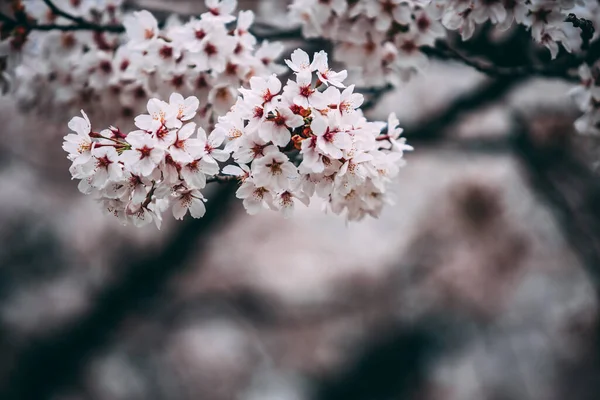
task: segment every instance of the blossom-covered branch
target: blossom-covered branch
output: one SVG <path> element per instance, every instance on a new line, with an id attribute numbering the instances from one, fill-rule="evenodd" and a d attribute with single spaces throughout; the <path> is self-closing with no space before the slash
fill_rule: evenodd
<path id="1" fill-rule="evenodd" d="M 120 0 L 68 2 L 33 0 L 25 3 L 15 2 L 14 18 L 3 15 L 1 54 L 7 55 L 5 76 L 12 81 L 13 94 L 24 109 L 53 113 L 57 109 L 73 111 L 83 107 L 95 121 L 100 114 L 121 128 L 93 129 L 86 113 L 73 119 L 64 147 L 73 163 L 71 172 L 82 192 L 96 195 L 110 212 L 123 221 L 142 225 L 153 221 L 160 226 L 163 212 L 170 206 L 176 219 L 189 213 L 198 218 L 205 212 L 202 190 L 210 182 L 240 181 L 239 196 L 250 214 L 269 208 L 289 214 L 297 202 L 307 204 L 312 196 L 321 197 L 330 210 L 351 220 L 378 215 L 388 198 L 387 186 L 403 163 L 403 151 L 410 149 L 400 137 L 399 122 L 393 113 L 387 122 L 368 122 L 362 114 L 402 82 L 427 69 L 428 56 L 460 62 L 498 79 L 489 86 L 493 88 L 535 75 L 572 80 L 578 66 L 583 85 L 572 93 L 585 114 L 576 125 L 582 133 L 598 129 L 600 118 L 597 96 L 599 41 L 593 41 L 593 21 L 600 16 L 600 6 L 581 7 L 570 0 L 551 1 L 541 0 L 491 1 L 469 0 L 335 0 L 331 1 L 293 0 L 289 14 L 302 28 L 276 28 L 263 22 L 255 25 L 252 11 L 235 12 L 236 0 L 206 0 L 206 12 L 185 22 L 175 17 L 157 19 L 150 11 L 127 12 Z M 450 30 L 458 32 L 462 40 L 470 40 L 478 26 L 486 23 L 501 31 L 518 24 L 530 31 L 533 42 L 547 47 L 554 61 L 532 60 L 530 65 L 501 66 L 483 54 L 470 55 L 445 41 Z M 334 72 L 324 48 L 331 48 L 336 60 L 361 73 L 352 78 L 371 96 L 366 100 L 345 82 L 347 71 Z M 304 50 L 296 49 L 285 67 L 277 62 L 285 46 L 264 38 L 298 39 L 305 36 L 304 47 L 315 53 L 312 61 Z M 291 71 L 296 78 L 282 83 L 278 77 Z"/>
<path id="2" fill-rule="evenodd" d="M 71 170 L 73 177 L 80 180 L 79 188 L 83 193 L 97 195 L 106 210 L 124 223 L 131 222 L 140 226 L 153 221 L 160 227 L 163 212 L 171 206 L 174 218 L 181 219 L 187 212 L 199 219 L 206 212 L 202 190 L 209 182 L 230 181 L 228 175 L 237 177 L 241 185 L 237 193 L 250 215 L 265 209 L 278 210 L 288 217 L 298 201 L 307 205 L 313 196 L 321 197 L 335 214 L 345 214 L 348 220 L 358 220 L 367 215 L 378 216 L 388 199 L 387 185 L 398 173 L 398 168 L 404 164 L 403 151 L 411 149 L 400 136 L 402 132 L 394 115 L 390 116 L 387 124 L 367 122 L 359 108 L 363 102 L 363 95 L 353 92 L 354 86 L 345 87 L 346 71 L 336 72 L 329 68 L 327 56 L 323 51 L 316 53 L 311 61 L 308 54 L 298 48 L 286 62 L 297 78 L 285 85 L 274 75 L 265 78 L 251 77 L 250 88 L 239 88 L 242 95 L 228 113 L 221 117 L 210 134 L 192 122 L 199 106 L 198 98 L 172 94 L 168 103 L 155 99 L 148 101 L 148 113 L 135 118 L 136 130 L 127 134 L 114 127 L 98 132 L 93 131 L 87 116 L 73 118 L 69 126 L 74 133 L 66 136 L 64 147 L 73 163 Z M 234 163 L 221 167 L 232 156 Z"/>
<path id="3" fill-rule="evenodd" d="M 455 5 L 451 2 L 422 2 L 402 1 L 387 3 L 381 2 L 381 9 L 377 9 L 377 1 L 369 2 L 364 0 L 353 7 L 348 14 L 364 23 L 364 17 L 375 21 L 375 31 L 385 30 L 385 34 L 379 39 L 385 41 L 393 39 L 395 50 L 389 46 L 381 55 L 383 64 L 390 64 L 400 56 L 405 59 L 395 67 L 399 73 L 396 78 L 392 73 L 391 79 L 406 78 L 424 66 L 421 54 L 440 58 L 457 60 L 492 76 L 502 76 L 527 74 L 571 79 L 566 70 L 577 66 L 578 57 L 572 58 L 561 66 L 540 66 L 526 65 L 516 68 L 501 68 L 466 56 L 439 39 L 445 36 L 443 28 L 449 29 L 459 29 L 464 40 L 472 35 L 475 26 L 489 20 L 505 30 L 514 21 L 530 28 L 535 40 L 549 47 L 554 58 L 558 51 L 557 42 L 562 42 L 565 49 L 569 50 L 577 45 L 556 36 L 565 29 L 554 30 L 561 21 L 558 17 L 562 11 L 572 9 L 568 2 L 557 4 L 530 4 L 525 1 L 521 7 L 518 3 L 510 10 L 503 10 L 500 1 L 486 6 L 477 3 L 463 2 Z M 73 23 L 69 24 L 38 24 L 28 18 L 12 19 L 5 15 L 1 17 L 7 24 L 4 29 L 21 27 L 27 31 L 36 30 L 56 30 L 67 31 L 90 30 L 99 32 L 122 33 L 126 27 L 118 24 L 99 24 L 62 10 L 51 0 L 43 0 L 53 14 Z M 284 29 L 262 23 L 249 30 L 258 38 L 272 40 L 299 39 L 302 32 L 296 28 Z M 291 7 L 291 16 L 299 14 L 304 25 L 304 33 L 309 37 L 316 36 L 315 30 L 336 42 L 342 40 L 315 27 L 309 29 L 305 21 L 311 17 L 310 2 L 306 4 L 296 1 Z M 581 49 L 587 49 L 594 32 L 592 21 L 583 18 L 579 18 L 572 12 L 563 20 L 581 30 Z M 315 8 L 322 19 L 332 11 L 341 15 L 348 12 L 344 1 L 338 1 L 332 10 Z M 372 53 L 376 48 L 375 36 L 367 30 L 366 53 Z M 167 20 L 168 12 L 160 11 L 162 23 Z M 464 21 L 456 28 L 455 13 L 459 13 L 457 18 Z M 350 65 L 355 65 L 358 59 L 348 61 Z M 344 55 L 335 55 L 346 62 Z M 151 10 L 156 14 L 160 10 Z M 360 45 L 365 40 L 356 42 Z M 342 38 L 351 37 L 345 34 Z M 382 86 L 379 81 L 376 86 Z"/>
<path id="4" fill-rule="evenodd" d="M 101 27 L 106 22 L 119 21 L 127 36 L 99 31 L 89 32 L 25 32 L 7 38 L 0 47 L 8 56 L 6 75 L 11 84 L 12 94 L 23 109 L 54 115 L 56 110 L 75 112 L 84 106 L 92 117 L 99 114 L 112 119 L 120 117 L 125 120 L 141 112 L 150 97 L 168 98 L 171 93 L 176 91 L 186 96 L 195 95 L 204 100 L 200 111 L 205 120 L 210 121 L 227 111 L 235 101 L 237 87 L 247 83 L 250 76 L 262 76 L 283 71 L 275 62 L 283 50 L 282 44 L 264 41 L 259 44 L 249 30 L 255 15 L 250 11 L 243 11 L 234 17 L 235 2 L 220 3 L 215 1 L 211 11 L 185 23 L 174 22 L 162 29 L 155 17 L 146 10 L 123 16 L 116 5 L 83 2 L 69 11 L 88 21 L 94 18 Z M 47 6 L 40 1 L 28 3 L 27 12 L 36 21 L 58 24 L 66 18 L 49 15 Z"/>

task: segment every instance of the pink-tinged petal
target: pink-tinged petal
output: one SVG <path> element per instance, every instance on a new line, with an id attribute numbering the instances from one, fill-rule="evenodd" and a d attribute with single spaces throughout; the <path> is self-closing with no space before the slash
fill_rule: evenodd
<path id="1" fill-rule="evenodd" d="M 230 157 L 230 153 L 227 152 L 223 150 L 215 149 L 217 150 L 213 150 L 211 154 L 214 159 L 218 161 L 223 162 L 227 161 Z"/>
<path id="2" fill-rule="evenodd" d="M 147 176 L 151 175 L 154 170 L 156 166 L 156 162 L 155 164 L 149 157 L 147 157 L 143 159 L 138 160 L 140 161 L 135 164 L 135 172 L 137 172 L 143 176 Z"/>
<path id="3" fill-rule="evenodd" d="M 294 129 L 304 125 L 304 119 L 300 116 L 295 114 L 291 114 L 286 120 L 286 125 L 291 128 Z"/>
<path id="4" fill-rule="evenodd" d="M 235 176 L 241 176 L 245 175 L 245 173 L 239 166 L 233 165 L 227 165 L 222 169 L 223 174 Z"/>
<path id="5" fill-rule="evenodd" d="M 195 188 L 201 189 L 206 186 L 206 175 L 199 171 L 193 171 L 186 167 L 184 167 L 181 172 L 183 179 L 191 186 Z"/>
<path id="6" fill-rule="evenodd" d="M 69 129 L 77 133 L 77 134 L 85 136 L 89 134 L 91 130 L 91 125 L 87 116 L 83 110 L 80 111 L 84 117 L 74 117 L 69 121 L 68 125 Z"/>
<path id="7" fill-rule="evenodd" d="M 150 135 L 142 131 L 136 131 L 129 133 L 126 138 L 127 142 L 134 147 L 138 148 L 150 143 L 151 145 L 152 143 L 152 139 Z"/>
<path id="8" fill-rule="evenodd" d="M 282 85 L 280 80 L 274 75 L 272 75 L 272 76 L 268 78 L 267 85 L 268 85 L 268 89 L 271 93 L 272 94 L 276 94 L 280 92 Z"/>
<path id="9" fill-rule="evenodd" d="M 172 93 L 169 99 L 169 103 L 172 104 L 183 104 L 184 102 L 184 98 L 181 94 L 177 93 Z"/>
<path id="10" fill-rule="evenodd" d="M 252 91 L 258 92 L 262 92 L 266 90 L 267 88 L 267 83 L 264 78 L 256 76 L 252 76 L 249 81 Z"/>
<path id="11" fill-rule="evenodd" d="M 252 181 L 248 180 L 242 184 L 236 192 L 236 197 L 239 199 L 244 199 L 250 197 L 253 193 L 256 187 Z"/>
<path id="12" fill-rule="evenodd" d="M 145 115 L 141 115 L 137 116 L 134 120 L 136 128 L 137 126 L 139 129 L 148 130 L 146 131 L 154 130 L 156 125 L 154 120 L 150 115 L 144 114 Z"/>
<path id="13" fill-rule="evenodd" d="M 85 178 L 80 181 L 78 185 L 78 190 L 83 194 L 90 194 L 93 190 L 94 189 L 91 185 L 91 178 Z"/>
<path id="14" fill-rule="evenodd" d="M 310 71 L 306 70 L 297 74 L 296 81 L 296 83 L 300 86 L 307 86 L 311 84 L 312 80 L 312 74 Z"/>
<path id="15" fill-rule="evenodd" d="M 176 147 L 171 147 L 169 150 L 169 155 L 170 153 L 171 157 L 175 162 L 185 164 L 192 162 L 193 160 L 192 156 L 187 152 L 183 149 Z"/>
<path id="16" fill-rule="evenodd" d="M 197 138 L 203 142 L 206 142 L 207 140 L 207 135 L 205 130 L 201 127 L 199 127 L 197 133 Z"/>
<path id="17" fill-rule="evenodd" d="M 326 119 L 322 116 L 319 114 L 315 114 L 312 121 L 310 126 L 312 131 L 315 135 L 320 137 L 324 135 L 328 128 L 328 123 Z"/>
<path id="18" fill-rule="evenodd" d="M 199 199 L 193 198 L 191 202 L 190 209 L 190 213 L 193 218 L 201 218 L 205 215 L 206 211 L 206 209 L 203 201 Z"/>
<path id="19" fill-rule="evenodd" d="M 328 56 L 326 52 L 322 50 L 323 51 L 317 52 L 315 52 L 313 57 L 313 61 L 311 64 L 311 70 L 317 70 L 321 72 L 322 72 L 328 69 Z"/>
<path id="20" fill-rule="evenodd" d="M 206 158 L 205 158 L 200 161 L 200 169 L 203 173 L 208 175 L 213 176 L 218 174 L 220 170 L 219 165 L 214 160 Z"/>
<path id="21" fill-rule="evenodd" d="M 157 164 L 161 162 L 164 156 L 164 150 L 158 148 L 154 148 L 150 153 L 150 158 L 154 164 Z"/>
<path id="22" fill-rule="evenodd" d="M 285 147 L 289 142 L 291 138 L 291 135 L 289 131 L 286 127 L 276 127 L 276 126 L 272 128 L 272 139 L 271 139 L 274 144 L 280 147 Z"/>
<path id="23" fill-rule="evenodd" d="M 190 122 L 183 126 L 177 133 L 177 137 L 179 140 L 183 140 L 187 139 L 192 136 L 196 129 L 196 125 L 194 122 Z"/>
<path id="24" fill-rule="evenodd" d="M 334 137 L 333 142 L 335 146 L 341 149 L 350 149 L 352 146 L 352 139 L 348 133 L 344 132 L 337 132 Z"/>
<path id="25" fill-rule="evenodd" d="M 183 201 L 181 199 L 177 199 L 174 203 L 172 207 L 172 213 L 175 219 L 180 220 L 182 220 L 185 216 L 188 210 L 187 204 Z"/>
<path id="26" fill-rule="evenodd" d="M 140 153 L 136 150 L 127 150 L 122 153 L 120 157 L 121 161 L 127 165 L 131 165 L 139 161 L 140 157 Z"/>

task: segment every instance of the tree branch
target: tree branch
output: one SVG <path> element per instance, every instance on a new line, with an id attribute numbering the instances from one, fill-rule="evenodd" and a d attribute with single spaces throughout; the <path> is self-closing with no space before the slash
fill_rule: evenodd
<path id="1" fill-rule="evenodd" d="M 597 176 L 588 168 L 573 157 L 566 145 L 560 144 L 551 145 L 535 143 L 522 118 L 516 115 L 515 119 L 518 123 L 518 131 L 513 140 L 513 149 L 525 168 L 530 181 L 540 196 L 547 202 L 561 227 L 565 237 L 578 256 L 591 279 L 597 294 L 600 298 L 600 210 L 598 206 L 600 197 L 600 183 Z"/>
<path id="2" fill-rule="evenodd" d="M 517 84 L 523 81 L 527 77 L 523 76 L 512 76 L 487 81 L 470 91 L 459 96 L 452 100 L 449 105 L 432 116 L 428 117 L 423 121 L 415 124 L 415 128 L 409 128 L 405 129 L 404 136 L 413 143 L 418 142 L 426 142 L 438 140 L 443 137 L 445 129 L 458 120 L 463 114 L 475 111 L 495 102 L 510 91 Z"/>
<path id="3" fill-rule="evenodd" d="M 420 49 L 429 56 L 444 60 L 452 60 L 457 61 L 491 77 L 501 78 L 531 76 L 538 76 L 552 78 L 558 78 L 574 82 L 579 82 L 579 77 L 568 74 L 570 70 L 579 66 L 584 60 L 577 56 L 569 56 L 561 60 L 542 66 L 526 65 L 515 67 L 501 67 L 485 61 L 468 57 L 445 42 L 440 41 L 436 43 L 436 47 L 431 47 L 425 46 Z"/>
<path id="4" fill-rule="evenodd" d="M 90 24 L 89 23 L 89 22 L 82 18 L 74 16 L 61 9 L 57 6 L 56 6 L 52 0 L 43 0 L 44 3 L 49 7 L 51 12 L 56 16 L 59 16 L 69 20 L 77 24 L 84 25 Z"/>
<path id="5" fill-rule="evenodd" d="M 578 77 L 570 75 L 569 71 L 582 63 L 584 59 L 578 56 L 570 56 L 546 66 L 525 65 L 517 67 L 502 67 L 480 60 L 468 57 L 444 42 L 439 41 L 435 47 L 424 46 L 420 49 L 424 54 L 441 59 L 458 61 L 479 71 L 490 76 L 500 78 L 520 76 L 539 76 L 564 79 L 570 81 L 577 81 Z M 99 32 L 123 33 L 125 28 L 121 25 L 103 25 L 94 23 L 72 15 L 56 6 L 52 0 L 43 0 L 54 14 L 74 22 L 74 25 L 48 24 L 38 24 L 12 19 L 5 15 L 0 14 L 1 20 L 10 27 L 23 27 L 30 30 L 48 31 L 52 30 L 71 31 L 89 30 Z M 302 39 L 302 33 L 300 28 L 283 29 L 268 23 L 257 21 L 250 30 L 254 36 L 261 40 L 287 40 Z M 588 21 L 570 15 L 567 20 L 582 28 L 582 38 L 593 32 L 593 26 L 590 32 Z M 382 91 L 374 93 L 374 101 L 367 103 L 367 107 L 372 107 L 383 94 L 391 89 L 384 87 Z M 168 11 L 153 10 L 154 13 L 162 13 L 167 15 Z M 133 7 L 136 3 L 131 4 L 126 3 L 127 8 Z M 589 47 L 589 38 L 586 46 Z"/>

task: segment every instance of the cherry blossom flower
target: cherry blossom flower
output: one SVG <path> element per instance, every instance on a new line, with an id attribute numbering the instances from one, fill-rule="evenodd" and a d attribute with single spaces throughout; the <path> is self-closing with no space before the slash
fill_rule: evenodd
<path id="1" fill-rule="evenodd" d="M 127 135 L 127 141 L 132 147 L 130 150 L 123 151 L 122 160 L 126 166 L 134 172 L 146 176 L 150 176 L 162 159 L 165 151 L 157 146 L 157 140 L 143 131 L 136 131 Z"/>
<path id="2" fill-rule="evenodd" d="M 68 158 L 72 161 L 74 165 L 79 165 L 87 163 L 91 158 L 91 152 L 93 145 L 90 135 L 91 131 L 91 124 L 88 117 L 83 110 L 81 112 L 84 117 L 73 117 L 67 126 L 76 134 L 71 133 L 65 136 L 64 139 L 63 149 L 69 153 Z"/>
<path id="3" fill-rule="evenodd" d="M 286 58 L 285 62 L 291 70 L 298 74 L 304 72 L 312 73 L 317 67 L 311 63 L 308 54 L 304 51 L 300 49 L 296 49 L 291 55 L 291 60 L 287 59 Z"/>
<path id="4" fill-rule="evenodd" d="M 135 12 L 132 16 L 126 17 L 123 22 L 125 28 L 128 36 L 131 40 L 130 45 L 136 48 L 146 48 L 153 40 L 157 39 L 159 31 L 157 20 L 151 13 L 145 10 Z"/>
<path id="5" fill-rule="evenodd" d="M 135 125 L 140 129 L 155 134 L 159 136 L 165 132 L 161 133 L 157 132 L 164 127 L 167 131 L 172 128 L 177 128 L 181 126 L 181 122 L 177 118 L 179 112 L 179 108 L 163 101 L 153 98 L 148 101 L 147 108 L 148 114 L 141 115 L 135 118 Z"/>
<path id="6" fill-rule="evenodd" d="M 289 108 L 278 108 L 273 116 L 265 119 L 261 124 L 259 128 L 259 136 L 266 142 L 271 141 L 278 146 L 283 147 L 289 143 L 291 136 L 290 129 L 294 129 L 301 126 L 303 123 L 302 117 L 293 113 Z"/>
<path id="7" fill-rule="evenodd" d="M 169 105 L 177 109 L 177 113 L 176 118 L 182 121 L 187 121 L 193 118 L 196 114 L 200 104 L 198 98 L 194 96 L 191 96 L 185 99 L 180 93 L 173 93 L 170 97 L 169 101 Z"/>
<path id="8" fill-rule="evenodd" d="M 289 160 L 289 158 L 274 147 L 270 147 L 265 150 L 265 155 L 252 163 L 252 176 L 257 185 L 271 188 L 274 190 L 283 190 L 290 187 L 290 180 L 297 178 L 297 169 Z"/>
<path id="9" fill-rule="evenodd" d="M 193 95 L 202 99 L 201 116 L 210 121 L 227 112 L 236 99 L 238 87 L 247 85 L 250 78 L 285 72 L 277 61 L 283 49 L 281 43 L 262 43 L 259 47 L 250 29 L 254 19 L 251 11 L 240 11 L 233 29 L 228 25 L 236 19 L 234 13 L 235 1 L 206 1 L 209 12 L 185 22 L 172 18 L 163 26 L 159 26 L 156 18 L 148 11 L 127 12 L 119 1 L 80 0 L 75 7 L 68 1 L 57 5 L 76 16 L 99 24 L 124 25 L 124 34 L 80 31 L 66 32 L 48 31 L 33 31 L 27 34 L 27 39 L 21 50 L 13 51 L 9 42 L 1 40 L 0 47 L 9 46 L 2 53 L 10 54 L 7 66 L 0 74 L 9 76 L 12 82 L 10 90 L 23 110 L 48 114 L 73 113 L 83 105 L 93 118 L 97 114 L 122 121 L 140 113 L 150 97 L 167 99 L 172 92 L 180 93 L 186 99 Z M 29 14 L 48 24 L 58 20 L 47 20 L 48 8 L 41 0 L 30 0 L 25 5 Z M 143 130 L 156 130 L 144 126 Z M 182 115 L 181 121 L 188 120 Z"/>
<path id="10" fill-rule="evenodd" d="M 264 187 L 256 185 L 252 179 L 245 179 L 236 193 L 236 197 L 243 200 L 243 205 L 249 215 L 255 215 L 264 210 L 271 208 L 273 203 L 273 193 L 268 189 Z"/>
<path id="11" fill-rule="evenodd" d="M 236 19 L 231 15 L 237 6 L 237 0 L 206 0 L 206 5 L 209 11 L 201 16 L 208 19 L 213 19 L 223 23 L 228 23 Z"/>
<path id="12" fill-rule="evenodd" d="M 246 103 L 252 106 L 259 106 L 268 112 L 272 110 L 277 102 L 280 98 L 279 93 L 281 90 L 281 81 L 274 75 L 272 75 L 266 79 L 261 77 L 252 77 L 250 80 L 250 89 L 245 89 L 243 88 L 239 89 L 240 93 L 244 94 L 244 99 Z"/>
<path id="13" fill-rule="evenodd" d="M 327 119 L 315 113 L 311 125 L 312 134 L 316 135 L 316 145 L 322 153 L 323 155 L 338 159 L 342 158 L 343 154 L 343 150 L 349 150 L 352 146 L 352 140 L 348 133 L 337 128 L 339 125 L 338 121 L 340 116 L 332 112 Z"/>
<path id="14" fill-rule="evenodd" d="M 209 163 L 223 162 L 229 159 L 230 153 L 224 150 L 218 148 L 223 144 L 225 137 L 222 133 L 216 130 L 214 131 L 208 136 L 203 128 L 199 128 L 197 134 L 198 138 L 197 140 L 199 148 L 203 155 L 203 160 Z"/>
<path id="15" fill-rule="evenodd" d="M 300 191 L 286 190 L 281 192 L 276 195 L 273 201 L 273 208 L 281 212 L 285 218 L 290 218 L 294 210 L 295 202 L 298 201 L 302 202 L 304 205 L 309 206 L 309 197 L 304 193 Z"/>
<path id="16" fill-rule="evenodd" d="M 175 199 L 173 202 L 172 211 L 174 218 L 180 220 L 184 218 L 188 211 L 193 218 L 202 218 L 206 212 L 205 200 L 202 194 L 199 190 L 193 189 L 195 190 L 185 190 L 175 193 Z"/>
<path id="17" fill-rule="evenodd" d="M 347 73 L 345 70 L 340 72 L 335 72 L 329 69 L 328 64 L 328 59 L 327 55 L 324 51 L 320 51 L 314 55 L 312 66 L 318 71 L 317 76 L 319 80 L 327 85 L 330 84 L 337 87 L 343 88 L 345 87 L 342 82 L 346 79 Z"/>
<path id="18" fill-rule="evenodd" d="M 168 148 L 168 151 L 172 161 L 176 163 L 188 163 L 193 161 L 193 158 L 190 152 L 195 152 L 196 148 L 201 146 L 198 140 L 190 138 L 196 130 L 196 124 L 192 122 L 185 125 L 176 132 L 176 138 Z"/>

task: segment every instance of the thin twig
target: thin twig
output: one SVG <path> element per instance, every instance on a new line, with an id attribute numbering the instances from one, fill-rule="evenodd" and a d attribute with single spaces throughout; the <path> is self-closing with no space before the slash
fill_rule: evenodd
<path id="1" fill-rule="evenodd" d="M 49 7 L 51 12 L 56 16 L 59 16 L 81 25 L 86 25 L 90 23 L 84 19 L 80 17 L 73 16 L 73 15 L 63 10 L 56 6 L 52 0 L 43 0 L 44 3 Z"/>

